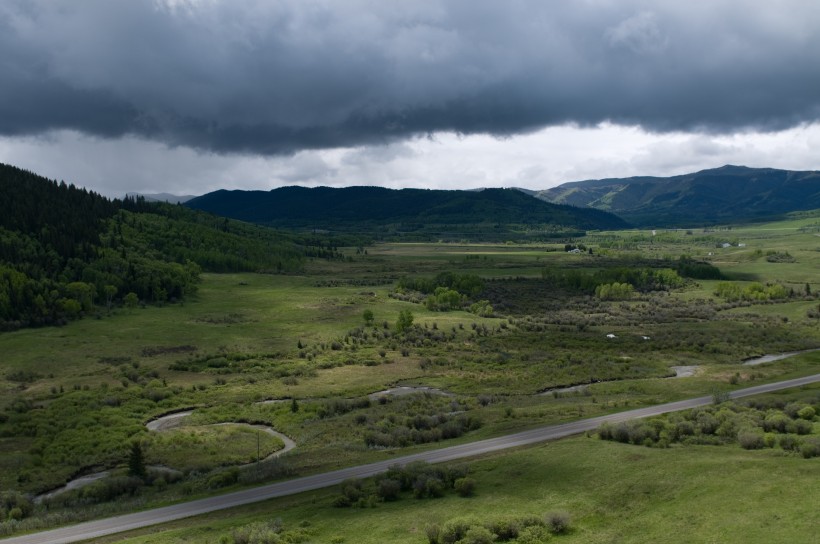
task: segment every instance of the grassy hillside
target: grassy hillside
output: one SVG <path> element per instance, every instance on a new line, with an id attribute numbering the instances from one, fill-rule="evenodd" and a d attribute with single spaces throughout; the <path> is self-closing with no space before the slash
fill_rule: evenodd
<path id="1" fill-rule="evenodd" d="M 284 187 L 267 192 L 257 191 L 218 191 L 187 201 L 186 206 L 233 218 L 277 227 L 325 229 L 347 232 L 366 233 L 377 239 L 393 237 L 428 239 L 449 238 L 494 238 L 582 234 L 585 230 L 622 228 L 627 225 L 620 219 L 604 212 L 547 204 L 515 190 L 491 189 L 480 191 L 451 191 L 410 189 L 394 190 L 376 187 L 321 188 Z"/>
<path id="2" fill-rule="evenodd" d="M 663 227 L 734 223 L 776 217 L 788 212 L 820 208 L 820 171 L 798 172 L 764 168 L 750 168 L 734 166 L 725 167 L 666 178 L 650 177 L 592 180 L 568 183 L 537 193 L 538 198 L 551 202 L 605 210 L 617 214 L 635 225 Z"/>

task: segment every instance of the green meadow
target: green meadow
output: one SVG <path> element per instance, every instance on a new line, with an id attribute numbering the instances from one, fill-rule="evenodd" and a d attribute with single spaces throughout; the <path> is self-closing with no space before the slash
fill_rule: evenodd
<path id="1" fill-rule="evenodd" d="M 303 542 L 426 543 L 426 528 L 460 519 L 476 525 L 526 517 L 543 518 L 554 512 L 567 513 L 570 521 L 569 532 L 532 541 L 577 543 L 646 542 L 803 542 L 813 534 L 817 524 L 816 499 L 817 490 L 816 463 L 776 450 L 745 451 L 736 446 L 688 446 L 660 449 L 606 442 L 593 437 L 576 437 L 469 462 L 469 474 L 476 482 L 475 496 L 463 498 L 452 493 L 436 499 L 416 499 L 410 496 L 361 508 L 340 508 L 332 506 L 338 490 L 319 491 L 208 515 L 207 519 L 187 520 L 95 542 L 160 543 L 197 542 L 218 544 L 241 528 L 278 520 L 286 536 Z"/>
<path id="2" fill-rule="evenodd" d="M 365 248 L 341 248 L 345 260 L 311 259 L 300 274 L 203 274 L 196 294 L 179 303 L 102 311 L 64 326 L 22 330 L 0 334 L 0 491 L 9 498 L 0 507 L 2 534 L 52 526 L 498 435 L 638 407 L 818 373 L 820 351 L 761 365 L 742 365 L 749 357 L 820 348 L 820 217 L 805 213 L 776 223 L 717 229 L 599 232 L 558 244 L 382 244 Z M 363 508 L 333 508 L 337 490 L 326 490 L 164 526 L 128 542 L 231 542 L 243 539 L 234 528 L 281 518 L 280 534 L 317 542 L 426 542 L 426 527 L 465 517 L 546 516 L 552 512 L 569 512 L 571 529 L 549 537 L 564 542 L 803 541 L 816 521 L 817 460 L 775 447 L 749 452 L 734 444 L 650 448 L 579 437 L 469 462 L 469 474 L 476 482 L 476 496 L 378 501 Z M 31 499 L 80 475 L 111 470 L 94 491 L 75 490 L 34 505 Z M 173 479 L 156 472 L 126 485 L 132 443 L 143 448 L 146 464 L 173 471 Z M 297 448 L 274 460 L 253 463 L 284 446 L 278 438 L 238 423 L 269 426 L 294 440 Z M 154 418 L 180 410 L 193 410 L 181 426 L 157 432 L 145 427 Z M 582 253 L 567 253 L 565 244 L 585 244 Z M 693 273 L 682 256 L 703 265 Z M 731 283 L 736 299 L 721 295 Z M 675 377 L 681 366 L 692 367 L 686 376 Z M 428 293 L 401 285 L 428 286 Z M 403 395 L 383 391 L 404 386 Z"/>

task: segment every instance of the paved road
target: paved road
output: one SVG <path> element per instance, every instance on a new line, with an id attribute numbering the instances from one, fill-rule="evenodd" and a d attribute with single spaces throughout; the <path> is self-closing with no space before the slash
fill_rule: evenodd
<path id="1" fill-rule="evenodd" d="M 414 461 L 423 461 L 434 463 L 449 461 L 560 438 L 596 429 L 603 422 L 615 422 L 657 415 L 707 405 L 713 401 L 712 396 L 706 396 L 577 421 L 569 423 L 538 428 L 505 436 L 439 449 L 272 484 L 174 505 L 80 524 L 53 530 L 0 540 L 0 544 L 54 544 L 75 542 L 238 506 L 335 485 L 347 479 L 369 477 L 385 471 L 394 464 L 404 464 Z M 810 376 L 742 389 L 729 394 L 732 399 L 820 382 L 820 373 Z"/>

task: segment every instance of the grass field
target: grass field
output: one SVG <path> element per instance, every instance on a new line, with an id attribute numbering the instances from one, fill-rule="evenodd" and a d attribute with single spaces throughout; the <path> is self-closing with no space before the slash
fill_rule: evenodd
<path id="1" fill-rule="evenodd" d="M 152 435 L 145 441 L 146 461 L 152 464 L 161 464 L 186 472 L 210 468 L 221 465 L 247 464 L 268 456 L 284 447 L 282 440 L 261 430 L 237 424 L 227 424 L 214 426 L 185 426 Z"/>
<path id="2" fill-rule="evenodd" d="M 159 415 L 185 408 L 194 410 L 191 425 L 244 422 L 268 425 L 292 438 L 298 446 L 271 470 L 224 480 L 229 487 L 340 467 L 507 432 L 819 372 L 820 353 L 810 353 L 763 366 L 745 367 L 741 361 L 752 356 L 820 347 L 820 239 L 815 234 L 817 218 L 809 216 L 776 223 L 717 230 L 596 232 L 583 240 L 593 253 L 565 254 L 563 244 L 384 244 L 342 261 L 312 260 L 301 275 L 204 274 L 197 295 L 183 303 L 115 311 L 98 319 L 89 317 L 60 328 L 30 329 L 0 334 L 0 490 L 31 495 L 59 486 L 76 474 L 125 467 L 131 442 L 142 442 L 151 462 L 182 469 L 184 478 L 160 490 L 146 485 L 138 495 L 139 506 L 211 493 L 221 471 L 255 460 L 257 435 L 244 426 L 182 428 L 159 437 L 148 432 L 144 423 Z M 704 541 L 723 539 L 709 532 L 708 511 L 730 497 L 687 471 L 673 486 L 690 492 L 651 491 L 644 505 L 610 518 L 592 498 L 595 479 L 581 479 L 574 502 L 535 501 L 538 510 L 567 509 L 576 520 L 576 529 L 561 540 L 603 542 L 664 540 L 660 517 L 673 515 L 665 506 L 686 504 L 700 514 L 680 518 L 667 530 L 680 531 L 687 522 Z M 609 300 L 546 283 L 544 271 L 588 275 L 615 268 L 672 268 L 680 255 L 691 255 L 718 266 L 727 279 L 687 279 L 675 288 L 638 291 L 625 300 Z M 307 518 L 317 541 L 328 541 L 340 515 L 360 519 L 342 536 L 351 543 L 357 527 L 367 527 L 366 513 L 404 519 L 398 509 L 432 509 L 439 503 L 454 516 L 483 510 L 514 512 L 490 502 L 496 470 L 475 469 L 482 492 L 475 498 L 383 504 L 372 512 L 331 510 L 282 518 L 290 528 Z M 662 454 L 678 456 L 670 466 L 720 465 L 748 458 L 772 471 L 771 463 L 784 459 L 785 481 L 798 482 L 812 459 L 802 464 L 774 452 L 728 451 L 724 448 L 673 448 L 667 451 L 639 450 L 647 469 L 662 478 Z M 400 277 L 433 278 L 441 272 L 482 277 L 484 290 L 455 310 L 439 311 L 424 303 L 427 295 L 396 289 Z M 617 454 L 622 446 L 583 439 L 518 452 L 523 468 L 549 462 L 537 456 L 567 448 L 565 473 L 578 475 L 570 461 Z M 789 295 L 775 300 L 727 300 L 716 295 L 720 283 L 729 281 L 741 287 L 783 285 Z M 74 516 L 52 524 L 129 508 L 129 501 L 93 506 L 79 499 L 66 503 Z M 367 395 L 398 385 L 433 387 L 441 392 L 378 400 Z M 470 303 L 485 298 L 496 310 L 484 317 L 468 311 Z M 521 495 L 520 505 L 532 502 L 525 476 L 511 495 Z M 410 310 L 414 321 L 409 330 L 398 330 L 399 313 Z M 696 366 L 693 377 L 675 378 L 671 366 Z M 271 436 L 259 448 L 269 452 L 282 446 Z M 737 492 L 741 483 L 724 474 L 724 486 Z M 689 480 L 707 485 L 708 493 L 696 494 Z M 548 478 L 543 485 L 566 491 L 566 485 Z M 616 468 L 604 459 L 597 478 Z M 580 391 L 561 393 L 550 390 L 581 385 Z M 227 441 L 235 451 L 220 451 L 218 445 Z M 803 516 L 796 502 L 789 515 Z M 424 538 L 406 527 L 407 538 Z M 34 508 L 33 520 L 46 513 Z"/>
<path id="3" fill-rule="evenodd" d="M 568 534 L 553 537 L 550 541 L 571 543 L 652 542 L 809 542 L 818 523 L 816 462 L 770 450 L 749 452 L 736 447 L 692 446 L 657 449 L 611 443 L 580 436 L 470 463 L 470 476 L 477 481 L 476 496 L 464 499 L 452 494 L 440 499 L 417 500 L 409 497 L 363 509 L 333 508 L 333 492 L 317 492 L 209 515 L 208 519 L 182 521 L 121 540 L 130 544 L 143 543 L 218 542 L 235 527 L 281 518 L 285 530 L 302 530 L 309 542 L 426 543 L 425 527 L 461 517 L 484 521 L 529 515 L 541 517 L 552 511 L 569 512 L 572 528 Z"/>

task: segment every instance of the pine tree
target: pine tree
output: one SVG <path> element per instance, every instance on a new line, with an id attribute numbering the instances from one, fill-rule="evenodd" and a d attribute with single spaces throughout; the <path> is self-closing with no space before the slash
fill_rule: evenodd
<path id="1" fill-rule="evenodd" d="M 146 474 L 146 470 L 143 452 L 139 441 L 132 442 L 128 463 L 128 475 L 134 477 L 138 477 L 145 480 Z"/>

